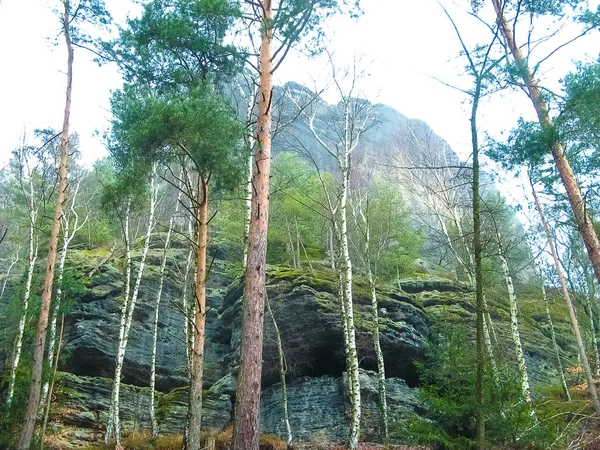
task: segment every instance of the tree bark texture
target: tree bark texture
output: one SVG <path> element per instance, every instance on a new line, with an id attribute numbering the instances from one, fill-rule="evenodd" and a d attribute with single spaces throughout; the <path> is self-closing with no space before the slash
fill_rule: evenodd
<path id="1" fill-rule="evenodd" d="M 260 75 L 258 101 L 257 131 L 258 135 L 252 186 L 253 191 L 248 242 L 247 266 L 245 276 L 240 357 L 236 397 L 232 450 L 258 450 L 260 427 L 260 406 L 263 332 L 265 289 L 270 170 L 272 113 L 271 109 L 273 73 L 272 48 L 273 28 L 273 12 L 271 0 L 262 3 L 262 32 L 259 65 Z"/>
<path id="2" fill-rule="evenodd" d="M 199 176 L 201 185 L 198 194 L 196 213 L 197 217 L 197 254 L 196 263 L 195 296 L 194 336 L 192 360 L 192 370 L 190 388 L 190 394 L 188 414 L 188 433 L 185 448 L 187 450 L 201 450 L 200 438 L 201 424 L 202 399 L 203 365 L 205 337 L 206 303 L 206 287 L 207 271 L 206 264 L 208 229 L 208 179 Z"/>
<path id="3" fill-rule="evenodd" d="M 473 226 L 473 246 L 476 307 L 476 432 L 476 450 L 485 450 L 485 444 L 484 386 L 486 343 L 484 333 L 484 315 L 486 311 L 484 304 L 482 258 L 481 227 L 480 202 L 480 176 L 479 153 L 477 123 L 477 115 L 478 105 L 481 93 L 481 83 L 478 79 L 472 105 L 470 122 L 473 159 L 472 202 Z M 487 349 L 492 349 L 489 343 Z"/>

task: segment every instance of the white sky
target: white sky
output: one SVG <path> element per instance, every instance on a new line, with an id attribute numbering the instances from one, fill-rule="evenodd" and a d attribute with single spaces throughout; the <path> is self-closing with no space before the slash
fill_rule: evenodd
<path id="1" fill-rule="evenodd" d="M 328 23 L 327 30 L 332 42 L 329 46 L 339 59 L 352 60 L 353 56 L 363 54 L 365 61 L 373 61 L 365 91 L 371 101 L 388 104 L 407 116 L 425 121 L 464 158 L 470 154 L 468 114 L 470 105 L 465 102 L 464 95 L 445 86 L 431 77 L 434 76 L 454 84 L 468 82 L 460 77 L 464 63 L 458 56 L 460 46 L 448 20 L 435 0 L 363 0 L 364 15 L 356 22 L 339 17 Z M 62 42 L 56 47 L 47 41 L 58 32 L 58 22 L 51 9 L 61 3 L 57 0 L 2 0 L 0 7 L 0 165 L 5 163 L 13 149 L 18 145 L 24 129 L 31 134 L 35 128 L 61 128 L 64 103 L 65 63 L 66 57 Z M 75 57 L 71 130 L 80 133 L 84 162 L 89 163 L 105 153 L 101 141 L 94 133 L 105 129 L 107 125 L 110 91 L 120 87 L 120 77 L 113 66 L 98 67 L 84 50 L 77 50 Z M 481 111 L 480 130 L 496 135 L 512 127 L 520 115 L 533 119 L 533 109 L 523 94 L 493 97 L 484 103 Z M 560 53 L 545 66 L 544 76 L 550 85 L 556 86 L 557 80 L 572 67 L 571 60 L 597 58 L 600 47 L 600 34 L 596 34 Z M 276 82 L 281 83 L 291 80 L 312 86 L 312 79 L 324 79 L 328 71 L 322 60 L 308 61 L 299 54 L 291 54 L 276 74 Z M 474 43 L 482 32 L 472 19 L 448 0 L 452 13 L 470 42 Z M 106 0 L 107 7 L 116 19 L 122 22 L 134 5 L 130 0 Z M 468 8 L 469 1 L 457 2 Z"/>

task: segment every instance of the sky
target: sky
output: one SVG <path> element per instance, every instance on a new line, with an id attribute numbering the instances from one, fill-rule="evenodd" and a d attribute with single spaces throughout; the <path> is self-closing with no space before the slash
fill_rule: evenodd
<path id="1" fill-rule="evenodd" d="M 460 45 L 450 23 L 436 0 L 362 0 L 364 13 L 356 22 L 344 16 L 333 18 L 326 24 L 327 46 L 341 66 L 357 57 L 368 67 L 363 94 L 371 101 L 390 105 L 407 116 L 425 121 L 464 159 L 470 154 L 469 105 L 464 94 L 440 82 L 468 87 L 468 79 L 464 75 L 464 60 L 459 57 Z M 0 6 L 0 166 L 8 160 L 11 150 L 18 146 L 24 133 L 30 138 L 35 128 L 60 128 L 63 114 L 65 81 L 66 51 L 60 40 L 56 46 L 52 42 L 58 33 L 58 20 L 51 10 L 60 4 L 59 0 L 2 0 Z M 83 161 L 89 165 L 97 158 L 106 154 L 100 135 L 106 130 L 110 116 L 109 105 L 110 91 L 120 87 L 121 79 L 115 67 L 110 65 L 98 67 L 89 53 L 77 48 L 75 56 L 71 131 L 79 132 Z M 479 124 L 481 131 L 499 138 L 514 125 L 519 116 L 534 120 L 534 110 L 523 93 L 496 94 L 483 102 Z M 324 57 L 309 60 L 299 52 L 292 52 L 276 73 L 276 84 L 294 80 L 310 87 L 325 85 L 330 71 Z M 600 47 L 600 33 L 581 40 L 555 56 L 545 64 L 542 76 L 546 85 L 556 88 L 559 79 L 572 68 L 574 60 L 589 60 L 597 58 Z M 485 35 L 485 30 L 464 12 L 470 2 L 459 0 L 457 5 L 450 0 L 444 1 L 468 43 L 475 43 Z M 131 0 L 106 0 L 107 7 L 117 22 L 122 23 L 128 15 L 135 15 L 138 10 Z M 542 45 L 538 55 L 544 54 Z"/>

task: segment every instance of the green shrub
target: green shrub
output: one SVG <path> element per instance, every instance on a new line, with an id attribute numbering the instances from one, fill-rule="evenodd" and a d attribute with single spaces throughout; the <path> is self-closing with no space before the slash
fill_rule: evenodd
<path id="1" fill-rule="evenodd" d="M 410 442 L 429 446 L 437 450 L 466 450 L 474 447 L 476 403 L 476 358 L 473 334 L 465 325 L 445 323 L 434 325 L 433 337 L 427 348 L 427 361 L 419 366 L 421 377 L 420 397 L 428 409 L 424 417 L 415 416 L 406 423 L 391 425 L 391 436 L 406 443 L 407 435 Z M 510 351 L 495 346 L 498 381 L 493 375 L 490 364 L 486 364 L 485 377 L 484 407 L 486 439 L 489 444 L 503 448 L 522 449 L 537 449 L 564 448 L 564 443 L 576 428 L 574 417 L 577 410 L 585 407 L 585 399 L 565 404 L 555 387 L 549 387 L 542 391 L 534 393 L 534 405 L 538 423 L 532 417 L 529 405 L 522 400 L 516 363 Z"/>

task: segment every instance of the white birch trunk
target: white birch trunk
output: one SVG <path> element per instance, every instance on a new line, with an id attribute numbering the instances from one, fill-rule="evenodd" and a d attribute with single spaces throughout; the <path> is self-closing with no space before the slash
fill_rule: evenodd
<path id="1" fill-rule="evenodd" d="M 2 299 L 5 292 L 9 277 L 12 270 L 14 266 L 18 263 L 19 259 L 20 248 L 16 251 L 15 257 L 11 262 L 9 266 L 5 275 L 5 278 L 3 282 L 2 288 L 0 292 L 0 300 Z"/>
<path id="2" fill-rule="evenodd" d="M 383 442 L 387 442 L 389 435 L 389 428 L 387 407 L 386 390 L 385 364 L 383 354 L 380 343 L 380 332 L 378 310 L 378 302 L 376 290 L 375 278 L 373 272 L 373 263 L 371 253 L 370 241 L 371 239 L 369 222 L 363 211 L 361 203 L 357 207 L 364 228 L 363 232 L 364 242 L 364 257 L 371 294 L 371 301 L 373 320 L 373 341 L 378 370 L 378 390 L 380 421 L 380 436 Z"/>
<path id="3" fill-rule="evenodd" d="M 158 332 L 159 312 L 164 282 L 168 252 L 172 235 L 173 226 L 174 220 L 178 213 L 182 194 L 180 185 L 178 193 L 175 210 L 169 221 L 169 226 L 163 250 L 163 257 L 160 269 L 159 284 L 155 306 L 155 311 L 153 325 L 153 342 L 151 359 L 150 380 L 150 414 L 152 433 L 153 438 L 157 438 L 159 430 L 155 412 L 155 398 L 156 368 L 157 344 Z"/>
<path id="4" fill-rule="evenodd" d="M 256 142 L 256 140 L 253 128 L 250 128 L 248 135 L 248 143 L 249 151 L 247 163 L 248 176 L 246 182 L 246 187 L 245 210 L 246 211 L 244 227 L 244 237 L 243 241 L 244 245 L 243 260 L 243 268 L 245 273 L 248 257 L 249 235 L 250 231 L 251 211 L 253 188 L 252 182 L 254 174 L 254 149 Z M 252 127 L 252 120 L 254 108 L 256 104 L 256 99 L 258 92 L 258 86 L 256 83 L 255 85 L 252 96 L 248 103 L 246 122 L 247 127 Z"/>
<path id="5" fill-rule="evenodd" d="M 504 254 L 500 231 L 496 230 L 496 237 L 499 250 L 499 256 L 501 263 L 507 287 L 510 306 L 511 332 L 514 345 L 520 377 L 521 391 L 523 399 L 531 406 L 531 415 L 535 418 L 535 412 L 532 406 L 531 395 L 528 373 L 523 350 L 518 323 L 518 304 L 511 275 L 510 274 L 508 263 Z"/>
<path id="6" fill-rule="evenodd" d="M 56 341 L 57 319 L 60 308 L 62 293 L 62 284 L 64 272 L 64 269 L 69 241 L 68 226 L 68 222 L 63 222 L 63 246 L 60 258 L 58 272 L 56 296 L 55 303 L 53 308 L 50 326 L 48 349 L 48 359 L 49 367 L 53 367 L 54 363 L 54 357 Z M 50 380 L 46 380 L 43 385 L 40 404 L 41 411 L 43 410 L 47 397 L 49 388 Z"/>
<path id="7" fill-rule="evenodd" d="M 358 360 L 356 345 L 353 311 L 353 305 L 352 282 L 353 278 L 348 239 L 347 216 L 347 205 L 350 157 L 350 152 L 347 147 L 345 154 L 342 170 L 342 191 L 340 204 L 341 240 L 342 268 L 342 274 L 345 308 L 345 320 L 347 324 L 347 330 L 348 340 L 346 348 L 346 353 L 348 373 L 348 382 L 351 387 L 350 391 L 351 409 L 349 443 L 349 447 L 353 450 L 358 449 L 358 442 L 360 430 L 361 406 L 361 399 Z M 346 129 L 349 130 L 349 112 L 346 111 Z M 348 139 L 346 147 L 350 144 Z"/>
<path id="8" fill-rule="evenodd" d="M 286 380 L 287 366 L 283 349 L 280 331 L 276 320 L 272 310 L 268 296 L 265 296 L 266 304 L 270 317 L 271 317 L 275 333 L 276 342 L 278 350 L 279 362 L 279 368 L 280 380 L 282 388 L 282 397 L 284 418 L 284 422 L 286 429 L 288 449 L 291 447 L 293 440 L 293 436 L 290 423 L 288 409 L 287 385 Z"/>
<path id="9" fill-rule="evenodd" d="M 30 298 L 33 275 L 38 253 L 37 237 L 35 231 L 36 211 L 34 203 L 34 198 L 33 181 L 29 173 L 29 191 L 28 202 L 30 224 L 29 227 L 29 246 L 28 267 L 22 306 L 23 308 L 19 322 L 13 357 L 12 361 L 7 402 L 8 408 L 11 408 L 14 393 L 16 378 L 16 373 L 19 365 L 22 349 L 23 339 Z"/>
<path id="10" fill-rule="evenodd" d="M 119 401 L 119 390 L 116 389 L 117 381 L 120 383 L 122 368 L 122 363 L 119 355 L 121 344 L 124 340 L 125 330 L 131 285 L 132 260 L 131 256 L 130 233 L 130 220 L 131 198 L 129 198 L 127 204 L 124 223 L 124 230 L 123 230 L 126 254 L 125 289 L 124 297 L 120 315 L 119 337 L 115 370 L 115 378 L 111 395 L 111 401 L 109 411 L 109 415 L 106 427 L 105 439 L 105 443 L 109 443 L 114 434 L 115 415 L 116 407 Z"/>
<path id="11" fill-rule="evenodd" d="M 117 446 L 121 446 L 121 441 L 119 413 L 119 399 L 122 370 L 133 314 L 137 300 L 145 266 L 145 262 L 150 243 L 150 239 L 154 223 L 155 208 L 157 201 L 157 195 L 155 183 L 156 171 L 156 167 L 153 167 L 153 171 L 150 188 L 151 195 L 150 204 L 150 210 L 144 247 L 133 291 L 128 305 L 123 305 L 126 312 L 126 317 L 122 317 L 121 321 L 120 338 L 117 355 L 111 405 L 112 419 L 112 428 Z M 129 245 L 127 244 L 128 271 L 131 271 L 131 258 Z M 112 436 L 109 433 L 109 427 L 107 424 L 107 433 L 105 437 L 105 441 L 109 442 Z"/>
<path id="12" fill-rule="evenodd" d="M 184 336 L 186 351 L 186 362 L 188 371 L 188 379 L 191 372 L 191 362 L 189 334 L 189 317 L 190 311 L 188 300 L 188 281 L 192 258 L 193 253 L 193 249 L 190 249 L 188 253 L 184 278 L 184 284 L 182 296 L 182 308 L 184 316 Z"/>
<path id="13" fill-rule="evenodd" d="M 551 337 L 553 348 L 555 355 L 557 364 L 557 368 L 560 374 L 562 388 L 569 403 L 572 401 L 571 397 L 566 380 L 563 369 L 560 354 L 560 350 L 556 340 L 556 336 L 552 318 L 550 311 L 545 285 L 543 278 L 541 278 L 541 287 L 543 299 L 545 307 L 546 314 L 550 328 L 551 333 Z"/>
<path id="14" fill-rule="evenodd" d="M 589 364 L 580 330 L 578 320 L 571 299 L 560 263 L 552 235 L 541 204 L 537 196 L 532 178 L 529 179 L 535 206 L 543 226 L 551 253 L 555 270 L 560 282 L 563 297 L 567 303 L 572 329 L 576 337 L 578 349 L 578 355 L 580 363 L 583 367 L 587 380 L 589 392 L 592 398 L 596 412 L 600 416 L 600 405 L 593 375 Z"/>

